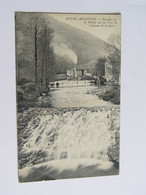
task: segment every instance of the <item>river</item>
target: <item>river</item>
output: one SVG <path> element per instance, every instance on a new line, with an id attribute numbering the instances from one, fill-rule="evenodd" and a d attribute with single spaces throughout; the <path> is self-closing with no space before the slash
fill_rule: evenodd
<path id="1" fill-rule="evenodd" d="M 119 137 L 119 106 L 115 106 L 108 102 L 99 99 L 96 95 L 92 95 L 89 91 L 97 89 L 95 86 L 88 86 L 84 87 L 56 88 L 50 90 L 49 95 L 38 98 L 38 103 L 41 108 L 30 108 L 18 116 L 18 128 L 25 121 L 29 121 L 25 127 L 18 131 L 19 151 L 19 178 L 20 182 L 35 181 L 55 179 L 73 178 L 82 177 L 96 176 L 118 174 L 118 168 L 115 167 L 113 162 L 109 158 L 110 153 L 118 158 L 119 152 L 119 145 L 117 141 L 117 134 Z M 51 108 L 48 107 L 49 102 L 51 102 Z M 104 89 L 99 87 L 99 91 Z M 46 108 L 43 108 L 44 104 Z"/>
<path id="2" fill-rule="evenodd" d="M 103 87 L 101 86 L 86 86 L 82 87 L 75 87 L 57 88 L 51 88 L 50 93 L 49 91 L 49 96 L 45 96 L 39 97 L 38 102 L 39 105 L 47 104 L 49 101 L 51 105 L 51 107 L 57 107 L 55 108 L 62 107 L 89 107 L 100 106 L 104 106 L 111 105 L 111 103 L 110 102 L 106 102 L 98 98 L 98 96 L 96 95 L 91 94 L 90 91 L 94 90 L 99 91 L 103 90 Z"/>

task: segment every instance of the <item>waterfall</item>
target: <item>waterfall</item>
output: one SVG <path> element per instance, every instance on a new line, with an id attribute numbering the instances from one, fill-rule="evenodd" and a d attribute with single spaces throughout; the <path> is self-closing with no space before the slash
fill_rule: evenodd
<path id="1" fill-rule="evenodd" d="M 114 150 L 116 142 L 116 137 L 119 130 L 119 108 L 109 107 L 105 108 L 75 108 L 47 109 L 35 110 L 35 114 L 31 111 L 33 113 L 32 118 L 29 122 L 27 127 L 23 132 L 22 146 L 19 150 L 19 181 L 36 181 L 53 179 L 85 177 L 94 176 L 118 174 L 118 170 L 113 166 L 114 164 L 109 160 L 109 156 L 110 149 Z"/>
<path id="2" fill-rule="evenodd" d="M 70 112 L 69 111 L 65 112 L 58 112 L 58 114 L 48 114 L 40 115 L 30 121 L 26 130 L 30 135 L 27 141 L 23 146 L 22 151 L 24 153 L 35 153 L 40 151 L 44 153 L 47 161 L 61 159 L 76 159 L 85 158 L 100 159 L 104 161 L 109 161 L 107 153 L 110 146 L 114 145 L 115 141 L 114 136 L 114 132 L 110 130 L 110 117 L 109 119 L 110 112 L 105 110 L 100 111 L 96 112 L 92 112 L 89 110 L 84 108 L 79 110 Z"/>

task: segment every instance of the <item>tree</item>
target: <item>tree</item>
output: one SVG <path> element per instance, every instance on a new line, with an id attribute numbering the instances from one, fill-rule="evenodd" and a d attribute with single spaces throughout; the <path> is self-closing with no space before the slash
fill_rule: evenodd
<path id="1" fill-rule="evenodd" d="M 41 55 L 41 59 L 40 74 L 40 82 L 41 86 L 45 86 L 46 90 L 48 88 L 49 78 L 49 68 L 52 64 L 50 63 L 53 58 L 54 60 L 54 54 L 52 44 L 51 46 L 54 36 L 54 30 L 48 26 L 45 22 L 46 21 L 43 21 L 43 25 L 41 31 L 40 30 L 39 46 L 39 50 Z"/>
<path id="2" fill-rule="evenodd" d="M 104 48 L 104 50 L 108 53 L 108 57 L 112 60 L 120 61 L 121 55 L 121 39 L 120 35 L 116 34 L 113 34 L 109 37 L 108 42 L 109 43 L 105 43 Z"/>
<path id="3" fill-rule="evenodd" d="M 33 76 L 32 81 L 35 80 L 35 87 L 38 92 L 39 88 L 40 85 L 45 87 L 47 90 L 48 84 L 49 66 L 51 66 L 55 64 L 50 62 L 54 59 L 54 55 L 52 43 L 54 36 L 54 30 L 53 30 L 42 16 L 38 14 L 28 14 L 24 16 L 25 15 L 21 14 L 16 17 L 16 25 L 16 38 L 16 57 L 17 69 L 18 77 L 20 74 L 20 69 L 22 70 L 25 65 L 25 68 L 28 64 L 32 66 L 32 70 Z M 27 61 L 27 64 L 25 62 Z"/>
<path id="4" fill-rule="evenodd" d="M 39 35 L 41 27 L 41 19 L 40 15 L 36 14 L 31 14 L 33 15 L 30 15 L 28 23 L 25 27 L 24 30 L 25 36 L 26 34 L 26 39 L 28 40 L 28 44 L 30 41 L 31 49 L 29 48 L 34 58 L 34 66 L 35 80 L 36 90 L 38 87 L 38 43 Z"/>
<path id="5" fill-rule="evenodd" d="M 95 63 L 95 73 L 98 77 L 106 75 L 105 74 L 105 60 L 106 62 L 105 58 L 99 58 L 97 61 L 96 65 Z"/>
<path id="6" fill-rule="evenodd" d="M 112 34 L 109 38 L 108 43 L 105 43 L 104 48 L 104 49 L 107 54 L 108 58 L 110 61 L 112 65 L 112 71 L 113 75 L 116 80 L 119 79 L 120 70 L 121 58 L 121 39 L 120 35 L 116 34 Z"/>

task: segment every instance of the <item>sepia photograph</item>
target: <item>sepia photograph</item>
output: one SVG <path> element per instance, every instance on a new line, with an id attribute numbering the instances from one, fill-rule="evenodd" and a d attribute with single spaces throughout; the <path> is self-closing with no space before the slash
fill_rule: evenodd
<path id="1" fill-rule="evenodd" d="M 15 12 L 15 36 L 16 72 L 17 138 L 18 170 L 19 183 L 49 180 L 67 179 L 115 175 L 119 175 L 120 159 L 120 104 L 121 72 L 121 15 L 117 13 L 92 14 L 70 13 L 20 12 Z"/>

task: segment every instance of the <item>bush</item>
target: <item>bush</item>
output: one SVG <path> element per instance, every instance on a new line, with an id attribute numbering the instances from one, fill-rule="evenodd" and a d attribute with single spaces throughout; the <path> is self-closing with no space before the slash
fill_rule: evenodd
<path id="1" fill-rule="evenodd" d="M 24 88 L 26 93 L 34 93 L 35 91 L 35 83 L 30 82 L 26 84 L 22 87 Z"/>
<path id="2" fill-rule="evenodd" d="M 21 86 L 29 82 L 26 78 L 21 78 L 18 82 L 17 80 L 17 85 L 20 85 Z"/>
<path id="3" fill-rule="evenodd" d="M 105 92 L 99 95 L 99 98 L 103 99 L 105 101 L 109 101 L 113 103 L 114 104 L 120 104 L 120 86 L 116 85 L 118 86 L 110 86 L 109 89 Z"/>
<path id="4" fill-rule="evenodd" d="M 25 96 L 25 93 L 23 89 L 19 86 L 17 86 L 17 101 L 21 101 L 24 100 Z"/>

